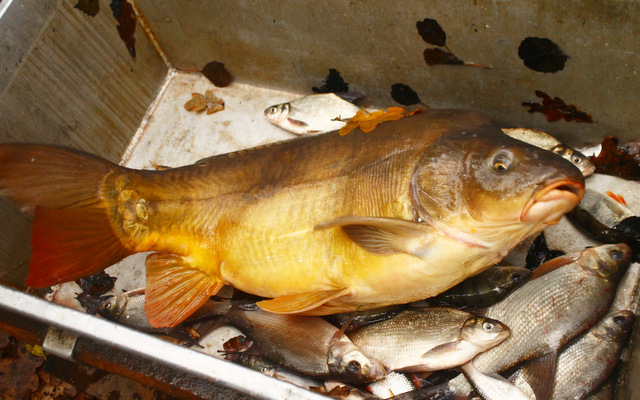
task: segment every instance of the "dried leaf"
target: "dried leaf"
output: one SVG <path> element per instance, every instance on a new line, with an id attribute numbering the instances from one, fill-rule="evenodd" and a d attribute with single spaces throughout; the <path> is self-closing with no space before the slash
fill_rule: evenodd
<path id="1" fill-rule="evenodd" d="M 426 48 L 423 54 L 425 61 L 429 66 L 438 65 L 464 65 L 464 61 L 458 58 L 453 54 L 440 49 L 432 48 Z"/>
<path id="2" fill-rule="evenodd" d="M 559 46 L 550 40 L 545 38 L 531 37 L 526 37 L 521 43 L 518 49 L 518 55 L 524 62 L 525 66 L 535 71 L 547 73 L 554 73 L 564 69 L 565 63 L 569 57 L 563 53 Z"/>
<path id="3" fill-rule="evenodd" d="M 592 116 L 584 112 L 577 109 L 577 107 L 571 104 L 567 105 L 563 100 L 558 97 L 552 98 L 544 92 L 536 90 L 535 95 L 543 99 L 542 103 L 531 102 L 529 101 L 522 102 L 522 105 L 530 107 L 528 111 L 529 113 L 540 112 L 547 116 L 547 122 L 554 122 L 564 118 L 565 121 L 586 122 L 590 123 L 593 122 Z"/>
<path id="4" fill-rule="evenodd" d="M 370 113 L 367 113 L 366 110 L 361 110 L 356 113 L 356 115 L 346 122 L 346 125 L 339 130 L 340 135 L 346 135 L 354 129 L 358 127 L 365 133 L 371 132 L 381 122 L 397 120 L 416 113 L 424 111 L 424 109 L 417 109 L 408 113 L 404 108 L 398 107 L 390 107 L 385 110 L 381 110 Z"/>
<path id="5" fill-rule="evenodd" d="M 83 291 L 93 296 L 99 296 L 113 289 L 117 277 L 113 277 L 109 275 L 106 272 L 102 271 L 88 277 L 82 278 L 76 282 L 80 287 Z"/>
<path id="6" fill-rule="evenodd" d="M 132 6 L 125 0 L 112 0 L 110 7 L 114 16 L 119 24 L 117 27 L 118 33 L 125 44 L 131 56 L 135 59 L 136 55 L 135 46 L 135 36 L 134 38 L 136 23 L 136 18 Z"/>
<path id="7" fill-rule="evenodd" d="M 602 149 L 598 155 L 589 158 L 596 166 L 596 172 L 617 176 L 628 179 L 640 180 L 640 156 L 634 142 L 629 143 L 622 146 L 618 146 L 618 139 L 613 136 L 605 137 L 601 145 Z"/>
<path id="8" fill-rule="evenodd" d="M 438 46 L 445 46 L 446 42 L 446 34 L 444 31 L 435 19 L 426 18 L 422 21 L 418 21 L 416 24 L 418 32 L 425 42 Z"/>
<path id="9" fill-rule="evenodd" d="M 315 93 L 344 93 L 348 92 L 349 88 L 349 84 L 346 82 L 344 80 L 336 69 L 330 68 L 329 70 L 329 74 L 325 80 L 323 85 L 319 87 L 312 87 L 312 91 Z"/>
<path id="10" fill-rule="evenodd" d="M 35 356 L 42 357 L 46 359 L 46 356 L 42 347 L 43 346 L 38 345 L 34 345 L 26 344 L 25 349 L 30 353 Z"/>
<path id="11" fill-rule="evenodd" d="M 224 100 L 220 99 L 213 95 L 212 91 L 207 90 L 204 95 L 197 93 L 192 93 L 192 97 L 184 106 L 185 110 L 199 112 L 205 110 L 207 115 L 218 111 L 224 110 Z"/>
<path id="12" fill-rule="evenodd" d="M 391 86 L 391 97 L 398 103 L 405 106 L 409 106 L 422 103 L 417 93 L 411 88 L 407 85 L 400 83 L 396 83 Z"/>
<path id="13" fill-rule="evenodd" d="M 99 0 L 78 0 L 78 3 L 73 7 L 80 10 L 86 14 L 93 17 L 94 16 L 99 12 Z"/>
<path id="14" fill-rule="evenodd" d="M 232 83 L 233 79 L 232 75 L 228 71 L 221 62 L 213 61 L 205 65 L 205 66 L 201 71 L 204 76 L 212 82 L 215 86 L 220 87 L 224 87 L 228 86 Z"/>

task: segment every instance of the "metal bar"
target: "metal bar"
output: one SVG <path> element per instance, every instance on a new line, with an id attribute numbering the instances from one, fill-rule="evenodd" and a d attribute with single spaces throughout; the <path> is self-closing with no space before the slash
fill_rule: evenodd
<path id="1" fill-rule="evenodd" d="M 186 348 L 174 344 L 111 322 L 55 304 L 25 293 L 0 285 L 0 308 L 73 333 L 82 338 L 87 338 L 106 346 L 112 351 L 117 349 L 155 364 L 170 368 L 166 371 L 174 371 L 191 376 L 262 399 L 295 399 L 326 400 L 326 397 L 223 360 Z"/>

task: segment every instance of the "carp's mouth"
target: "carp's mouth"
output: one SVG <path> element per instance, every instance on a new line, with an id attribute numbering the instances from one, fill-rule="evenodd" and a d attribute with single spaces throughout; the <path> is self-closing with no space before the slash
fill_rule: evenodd
<path id="1" fill-rule="evenodd" d="M 556 224 L 564 214 L 572 209 L 577 205 L 584 195 L 584 183 L 567 179 L 563 179 L 554 182 L 544 187 L 535 194 L 529 201 L 522 212 L 520 218 L 521 222 L 541 222 L 550 225 Z"/>

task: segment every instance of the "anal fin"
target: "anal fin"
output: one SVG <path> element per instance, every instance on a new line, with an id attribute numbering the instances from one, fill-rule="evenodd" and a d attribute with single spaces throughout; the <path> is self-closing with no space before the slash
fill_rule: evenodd
<path id="1" fill-rule="evenodd" d="M 166 253 L 153 253 L 146 258 L 147 280 L 145 310 L 150 324 L 155 327 L 172 327 L 178 324 L 188 317 L 224 286 L 223 282 L 190 264 L 182 256 Z"/>
<path id="2" fill-rule="evenodd" d="M 343 296 L 350 294 L 351 290 L 347 288 L 336 289 L 310 292 L 299 294 L 282 296 L 270 300 L 266 300 L 255 303 L 262 309 L 269 312 L 279 314 L 296 314 L 305 312 L 317 308 L 330 301 Z"/>

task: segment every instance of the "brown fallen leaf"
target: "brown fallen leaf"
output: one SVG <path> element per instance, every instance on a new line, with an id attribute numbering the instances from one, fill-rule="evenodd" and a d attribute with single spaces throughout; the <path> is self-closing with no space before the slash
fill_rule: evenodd
<path id="1" fill-rule="evenodd" d="M 435 19 L 426 18 L 426 19 L 417 22 L 416 25 L 418 32 L 425 42 L 441 47 L 446 45 L 446 34 L 442 28 L 439 24 Z"/>
<path id="2" fill-rule="evenodd" d="M 218 111 L 224 110 L 225 106 L 224 100 L 223 100 L 214 96 L 212 91 L 207 90 L 204 95 L 197 93 L 192 93 L 192 97 L 184 106 L 185 110 L 199 112 L 205 110 L 207 115 Z"/>
<path id="3" fill-rule="evenodd" d="M 233 79 L 231 74 L 225 67 L 223 63 L 217 61 L 213 61 L 206 64 L 201 71 L 202 74 L 213 83 L 216 87 L 224 87 L 228 86 L 232 83 Z"/>
<path id="4" fill-rule="evenodd" d="M 546 117 L 548 122 L 554 122 L 564 118 L 565 121 L 586 122 L 590 123 L 593 122 L 592 116 L 580 110 L 575 106 L 571 104 L 567 105 L 562 99 L 558 97 L 552 98 L 544 92 L 536 90 L 535 95 L 543 99 L 542 103 L 527 101 L 522 102 L 522 105 L 530 107 L 528 111 L 529 113 L 538 112 L 543 113 Z"/>
<path id="5" fill-rule="evenodd" d="M 369 113 L 364 110 L 359 111 L 350 119 L 346 123 L 346 125 L 339 130 L 339 135 L 346 135 L 354 129 L 358 127 L 365 133 L 371 132 L 381 122 L 398 120 L 404 117 L 424 111 L 425 109 L 421 108 L 408 112 L 404 108 L 398 107 L 390 107 L 385 110 L 381 110 Z"/>
<path id="6" fill-rule="evenodd" d="M 135 13 L 132 6 L 125 0 L 112 0 L 110 6 L 113 15 L 116 19 L 118 23 L 117 29 L 120 37 L 125 44 L 127 49 L 134 60 L 136 56 L 135 43 L 135 36 L 136 20 Z"/>
<path id="7" fill-rule="evenodd" d="M 606 136 L 601 145 L 602 149 L 598 155 L 589 158 L 596 166 L 596 172 L 621 177 L 627 179 L 640 180 L 640 155 L 633 141 L 622 146 L 618 145 L 618 139 L 613 136 Z"/>

